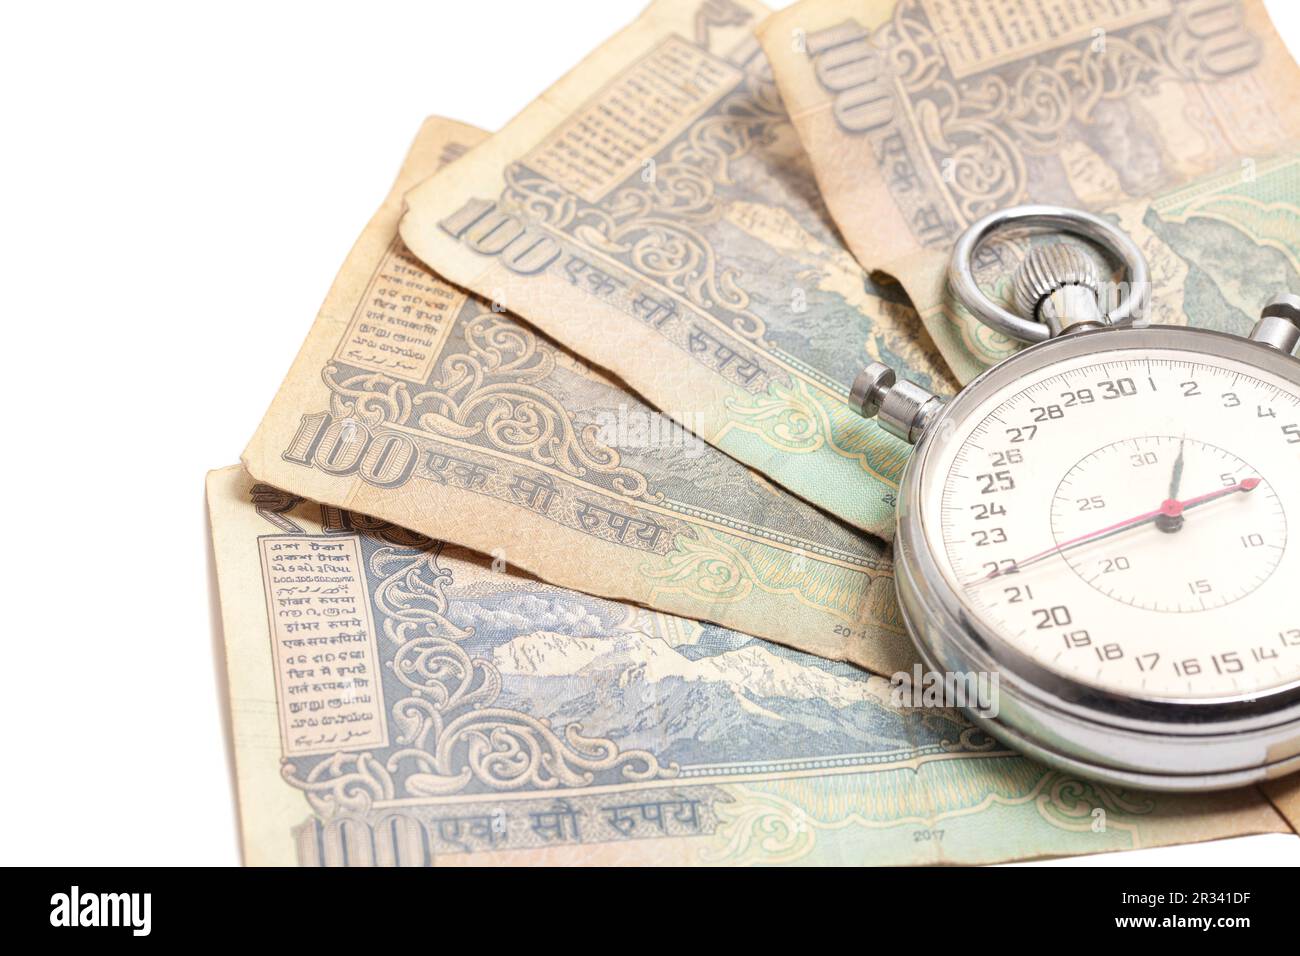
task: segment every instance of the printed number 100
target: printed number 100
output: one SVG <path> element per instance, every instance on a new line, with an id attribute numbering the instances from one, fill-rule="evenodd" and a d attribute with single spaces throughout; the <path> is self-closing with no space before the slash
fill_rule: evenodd
<path id="1" fill-rule="evenodd" d="M 364 423 L 350 418 L 336 420 L 326 411 L 303 416 L 295 436 L 282 456 L 285 461 L 319 469 L 329 474 L 340 476 L 358 475 L 368 483 L 380 487 L 396 487 L 405 483 L 412 475 L 419 451 L 412 439 L 401 433 L 385 430 L 374 435 Z"/>

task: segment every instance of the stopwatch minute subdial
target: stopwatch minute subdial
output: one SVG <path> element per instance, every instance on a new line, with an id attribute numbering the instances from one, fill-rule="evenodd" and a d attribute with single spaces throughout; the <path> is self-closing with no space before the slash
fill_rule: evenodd
<path id="1" fill-rule="evenodd" d="M 1243 598 L 1263 584 L 1277 567 L 1286 545 L 1285 515 L 1273 487 L 1240 457 L 1218 446 L 1188 437 L 1147 436 L 1116 441 L 1083 457 L 1061 479 L 1051 503 L 1050 521 L 1053 544 L 1015 564 L 1020 571 L 1058 556 L 1086 583 L 1108 597 L 1134 607 L 1164 612 L 1191 612 L 1215 609 Z"/>

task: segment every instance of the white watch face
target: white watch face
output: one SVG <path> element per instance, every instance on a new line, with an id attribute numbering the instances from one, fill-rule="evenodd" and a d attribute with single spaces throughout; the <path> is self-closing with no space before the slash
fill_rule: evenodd
<path id="1" fill-rule="evenodd" d="M 1289 543 L 1290 522 L 1300 522 L 1300 388 L 1276 375 L 1234 360 L 1178 349 L 1128 349 L 1061 361 L 995 391 L 935 442 L 922 475 L 922 506 L 928 543 L 945 577 L 970 612 L 1025 656 L 1071 679 L 1118 693 L 1157 698 L 1217 698 L 1247 696 L 1300 680 L 1300 547 Z"/>

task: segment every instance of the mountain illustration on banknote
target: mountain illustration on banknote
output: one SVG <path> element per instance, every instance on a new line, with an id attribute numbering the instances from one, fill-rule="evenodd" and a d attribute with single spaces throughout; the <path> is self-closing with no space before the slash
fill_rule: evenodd
<path id="1" fill-rule="evenodd" d="M 557 727 L 576 724 L 586 733 L 613 739 L 623 747 L 652 749 L 661 763 L 688 766 L 726 763 L 745 753 L 762 760 L 910 750 L 920 743 L 938 747 L 968 726 L 954 711 L 929 711 L 921 720 L 889 706 L 890 684 L 882 678 L 714 627 L 703 627 L 697 643 L 673 646 L 662 637 L 612 629 L 586 634 L 589 617 L 567 630 L 531 630 L 515 635 L 514 613 L 472 614 L 460 606 L 450 617 L 473 617 L 477 631 L 465 650 L 489 656 L 502 680 L 502 701 L 516 701 Z M 547 601 L 544 595 L 529 594 L 502 603 L 523 604 L 534 612 Z"/>

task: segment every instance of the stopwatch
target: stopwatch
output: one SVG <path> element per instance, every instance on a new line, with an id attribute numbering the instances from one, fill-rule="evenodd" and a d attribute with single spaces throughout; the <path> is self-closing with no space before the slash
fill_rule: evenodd
<path id="1" fill-rule="evenodd" d="M 915 446 L 901 479 L 895 545 L 896 583 L 905 623 L 930 674 L 956 687 L 973 675 L 995 676 L 996 701 L 964 702 L 970 718 L 1008 745 L 1058 768 L 1119 785 L 1162 790 L 1205 790 L 1241 785 L 1300 769 L 1300 540 L 1300 395 L 1300 362 L 1291 355 L 1300 337 L 1300 296 L 1285 294 L 1266 304 L 1250 337 L 1144 321 L 1150 288 L 1147 267 L 1134 241 L 1104 218 L 1063 207 L 1025 206 L 996 212 L 972 225 L 954 247 L 947 280 L 954 298 L 992 329 L 1032 344 L 981 374 L 947 401 L 873 362 L 856 377 L 849 400 L 856 410 Z M 1018 314 L 990 300 L 974 282 L 971 256 L 990 232 L 1009 224 L 1068 232 L 1101 246 L 1125 264 L 1129 277 L 1114 308 L 1104 312 L 1097 268 L 1075 243 L 1037 243 L 1018 266 L 1011 285 Z"/>

